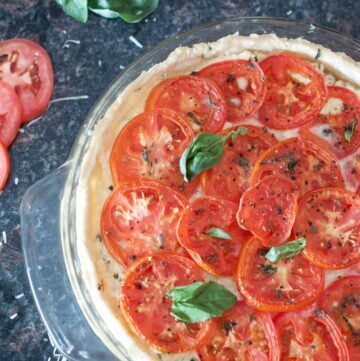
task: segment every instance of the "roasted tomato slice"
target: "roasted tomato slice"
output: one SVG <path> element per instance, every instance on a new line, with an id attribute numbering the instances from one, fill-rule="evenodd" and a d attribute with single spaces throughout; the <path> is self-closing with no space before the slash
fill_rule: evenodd
<path id="1" fill-rule="evenodd" d="M 335 158 L 323 149 L 310 142 L 305 141 L 298 138 L 290 138 L 278 143 L 264 152 L 257 161 L 254 167 L 250 182 L 252 186 L 268 175 L 275 174 L 281 174 L 286 176 L 295 181 L 302 195 L 312 190 L 323 187 L 343 187 L 344 183 L 339 165 Z"/>
<path id="2" fill-rule="evenodd" d="M 53 72 L 50 59 L 45 49 L 30 40 L 17 38 L 0 42 L 0 80 L 6 83 L 13 88 L 19 97 L 22 104 L 22 114 L 24 123 L 38 116 L 46 110 L 52 94 L 53 86 Z"/>
<path id="3" fill-rule="evenodd" d="M 138 181 L 121 183 L 109 196 L 103 208 L 101 216 L 101 231 L 104 242 L 108 250 L 114 259 L 127 268 L 137 259 L 155 252 L 168 251 L 181 251 L 181 247 L 177 240 L 176 231 L 176 226 L 179 218 L 183 210 L 187 204 L 187 200 L 182 196 L 171 189 L 154 181 Z"/>
<path id="4" fill-rule="evenodd" d="M 263 104 L 259 111 L 259 120 L 267 126 L 277 129 L 286 129 L 295 128 L 308 122 L 318 115 L 326 101 L 327 90 L 324 78 L 321 73 L 314 68 L 306 61 L 294 55 L 286 53 L 280 53 L 268 57 L 259 63 L 265 75 L 267 90 L 265 99 Z"/>
<path id="5" fill-rule="evenodd" d="M 346 344 L 338 328 L 333 320 L 323 310 L 311 307 L 304 310 L 280 314 L 274 319 L 274 323 L 277 330 L 280 342 L 281 356 L 281 360 L 302 361 L 350 361 Z"/>
<path id="6" fill-rule="evenodd" d="M 227 103 L 228 115 L 228 121 L 237 121 L 249 118 L 257 112 L 264 100 L 266 91 L 265 80 L 263 72 L 257 63 L 245 60 L 229 60 L 210 65 L 202 69 L 198 74 L 202 76 L 210 78 L 216 82 L 224 94 Z"/>
<path id="7" fill-rule="evenodd" d="M 227 201 L 209 197 L 200 197 L 191 202 L 182 215 L 179 222 L 177 232 L 178 238 L 181 244 L 185 247 L 196 263 L 206 271 L 215 275 L 224 276 L 230 276 L 234 274 L 239 253 L 242 245 L 250 236 L 249 232 L 240 229 L 237 223 L 236 218 L 237 205 Z M 222 238 L 214 229 L 224 231 L 229 237 Z M 233 239 L 226 239 L 231 237 Z"/>
<path id="8" fill-rule="evenodd" d="M 175 254 L 163 253 L 142 258 L 129 269 L 124 278 L 120 291 L 120 303 L 121 309 L 130 327 L 134 333 L 151 346 L 163 352 L 180 352 L 189 351 L 200 346 L 204 341 L 212 325 L 212 320 L 196 323 L 185 323 L 174 318 L 170 313 L 172 301 L 166 294 L 175 287 L 188 285 L 198 281 L 203 281 L 201 270 L 197 266 L 192 260 Z"/>
<path id="9" fill-rule="evenodd" d="M 296 234 L 307 239 L 306 249 L 304 251 L 304 256 L 314 264 L 320 267 L 328 269 L 336 269 L 345 268 L 359 261 L 360 259 L 360 196 L 341 188 L 325 188 L 316 190 L 305 195 L 299 202 L 299 209 L 293 229 Z"/>
<path id="10" fill-rule="evenodd" d="M 239 136 L 235 139 L 228 139 L 225 145 L 223 154 L 220 163 L 213 168 L 207 171 L 202 173 L 201 178 L 202 187 L 205 194 L 238 203 L 242 194 L 249 186 L 249 181 L 253 166 L 260 154 L 277 142 L 274 134 L 270 133 L 266 127 L 262 128 L 246 125 L 248 130 L 246 135 Z M 235 130 L 239 127 L 235 127 L 222 132 L 224 134 L 231 130 Z"/>
<path id="11" fill-rule="evenodd" d="M 6 147 L 2 143 L 0 139 L 0 192 L 2 191 L 5 186 L 7 180 L 9 175 L 10 169 L 10 161 L 8 153 Z"/>
<path id="12" fill-rule="evenodd" d="M 265 256 L 269 249 L 261 244 L 260 240 L 254 237 L 247 242 L 242 248 L 237 268 L 237 273 L 235 279 L 240 292 L 248 303 L 255 308 L 259 310 L 274 312 L 283 312 L 303 308 L 314 302 L 322 291 L 324 286 L 324 271 L 309 263 L 302 255 L 298 255 L 272 263 L 267 260 Z"/>
<path id="13" fill-rule="evenodd" d="M 133 179 L 152 179 L 160 182 L 187 196 L 191 195 L 199 182 L 197 179 L 189 183 L 185 183 L 179 168 L 179 160 L 182 154 L 192 139 L 194 134 L 189 123 L 183 119 L 176 113 L 170 110 L 164 109 L 157 109 L 153 111 L 142 113 L 128 122 L 120 132 L 113 146 L 110 157 L 110 165 L 113 179 L 116 184 Z"/>
<path id="14" fill-rule="evenodd" d="M 215 319 L 205 345 L 197 349 L 197 353 L 202 361 L 222 361 L 233 360 L 256 361 L 276 361 L 280 360 L 280 354 L 279 343 L 276 332 L 270 314 L 257 311 L 248 306 L 243 301 L 239 301 L 229 310 L 225 312 L 222 316 Z"/>
<path id="15" fill-rule="evenodd" d="M 320 144 L 339 159 L 341 159 L 354 152 L 360 145 L 360 100 L 355 93 L 345 88 L 334 86 L 327 88 L 329 89 L 327 102 L 321 112 L 317 117 L 316 120 L 300 130 L 301 136 L 314 142 Z"/>
<path id="16" fill-rule="evenodd" d="M 279 175 L 274 175 L 266 177 L 258 183 L 246 191 L 242 196 L 237 217 L 238 222 L 241 227 L 250 231 L 261 240 L 264 245 L 273 246 L 278 245 L 287 241 L 291 233 L 292 227 L 295 221 L 299 193 L 297 185 L 287 177 Z"/>
<path id="17" fill-rule="evenodd" d="M 193 127 L 196 130 L 207 132 L 217 132 L 222 129 L 226 118 L 226 102 L 220 89 L 215 82 L 207 78 L 192 76 L 181 76 L 167 79 L 161 82 L 153 88 L 146 101 L 146 110 L 150 111 L 156 108 L 167 108 L 178 112 L 186 119 L 190 120 Z"/>

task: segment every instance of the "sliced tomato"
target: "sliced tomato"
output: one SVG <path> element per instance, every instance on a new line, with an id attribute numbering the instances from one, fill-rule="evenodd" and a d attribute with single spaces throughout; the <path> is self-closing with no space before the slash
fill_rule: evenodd
<path id="1" fill-rule="evenodd" d="M 202 273 L 195 263 L 189 259 L 175 254 L 163 253 L 142 258 L 129 269 L 124 278 L 120 291 L 120 303 L 121 309 L 130 327 L 134 333 L 151 346 L 163 352 L 180 352 L 189 351 L 200 346 L 211 329 L 212 320 L 196 323 L 185 323 L 176 319 L 170 313 L 172 301 L 167 294 L 172 288 L 191 284 L 198 281 L 203 281 Z"/>
<path id="2" fill-rule="evenodd" d="M 340 330 L 345 337 L 349 350 L 350 360 L 360 360 L 360 276 L 347 276 L 349 277 L 340 278 L 325 289 L 318 302 L 319 307 L 323 309 L 326 313 L 330 315 L 337 324 Z"/>
<path id="3" fill-rule="evenodd" d="M 113 146 L 110 157 L 110 165 L 113 179 L 116 184 L 129 180 L 141 178 L 146 179 L 152 179 L 160 182 L 187 196 L 191 195 L 199 183 L 198 178 L 186 184 L 179 168 L 179 160 L 182 154 L 191 141 L 194 135 L 190 124 L 173 111 L 165 109 L 155 109 L 154 111 L 142 113 L 130 120 L 120 132 Z"/>
<path id="4" fill-rule="evenodd" d="M 317 266 L 328 269 L 338 269 L 347 267 L 359 261 L 360 259 L 360 196 L 341 188 L 325 188 L 316 190 L 305 195 L 299 202 L 299 209 L 294 226 L 294 232 L 299 235 L 306 238 L 307 242 L 304 252 L 304 257 Z"/>
<path id="5" fill-rule="evenodd" d="M 268 175 L 275 174 L 281 174 L 287 176 L 297 184 L 301 195 L 318 188 L 336 186 L 343 187 L 344 183 L 339 165 L 336 159 L 322 148 L 310 142 L 296 138 L 290 138 L 278 143 L 264 152 L 257 161 L 254 167 L 250 182 L 252 186 Z"/>
<path id="6" fill-rule="evenodd" d="M 7 149 L 0 139 L 0 192 L 2 191 L 5 186 L 7 180 L 9 175 L 10 169 L 10 159 L 8 154 Z"/>
<path id="7" fill-rule="evenodd" d="M 165 186 L 153 181 L 147 181 L 139 180 L 137 181 L 121 183 L 109 196 L 103 208 L 101 216 L 101 228 L 102 238 L 109 252 L 115 260 L 127 268 L 136 260 L 142 257 L 156 252 L 167 251 L 181 251 L 181 247 L 177 240 L 176 231 L 176 225 L 181 214 L 188 202 L 182 195 Z"/>
<path id="8" fill-rule="evenodd" d="M 300 254 L 293 257 L 281 260 L 275 263 L 270 262 L 264 257 L 269 250 L 269 248 L 262 245 L 260 240 L 254 237 L 247 242 L 242 248 L 237 268 L 235 279 L 240 292 L 245 299 L 250 305 L 259 310 L 274 312 L 282 312 L 304 308 L 314 302 L 322 291 L 324 286 L 324 271 L 311 264 Z"/>
<path id="9" fill-rule="evenodd" d="M 49 103 L 52 94 L 53 86 L 53 72 L 51 62 L 48 54 L 43 47 L 27 39 L 15 38 L 0 42 L 0 80 L 6 83 L 13 88 L 19 97 L 22 104 L 23 118 L 23 122 L 28 121 L 38 116 L 45 111 Z"/>
<path id="10" fill-rule="evenodd" d="M 273 320 L 279 336 L 281 353 L 281 360 L 302 361 L 350 361 L 346 344 L 338 328 L 333 320 L 323 311 L 313 307 L 302 310 L 280 314 Z"/>
<path id="11" fill-rule="evenodd" d="M 222 129 L 226 118 L 226 102 L 220 89 L 216 83 L 210 79 L 196 76 L 179 76 L 174 78 L 170 78 L 163 81 L 156 85 L 150 93 L 146 101 L 145 110 L 150 111 L 156 108 L 167 108 L 178 112 L 186 119 L 190 121 L 194 129 L 206 132 L 217 132 Z"/>
<path id="12" fill-rule="evenodd" d="M 297 185 L 287 177 L 280 175 L 274 175 L 266 177 L 254 186 L 247 190 L 242 196 L 237 217 L 238 222 L 241 227 L 250 231 L 261 240 L 264 245 L 273 246 L 278 245 L 287 241 L 291 233 L 297 211 L 297 205 L 299 194 Z"/>
<path id="13" fill-rule="evenodd" d="M 209 65 L 201 70 L 198 74 L 204 77 L 210 78 L 216 82 L 224 94 L 227 103 L 228 115 L 228 120 L 233 122 L 243 120 L 251 117 L 256 113 L 264 101 L 266 90 L 265 81 L 265 77 L 262 70 L 256 62 L 244 60 L 228 60 Z"/>
<path id="14" fill-rule="evenodd" d="M 211 197 L 203 197 L 193 200 L 185 210 L 180 219 L 177 231 L 178 238 L 180 242 L 186 249 L 198 265 L 211 274 L 222 276 L 229 276 L 233 275 L 236 267 L 237 260 L 242 244 L 250 237 L 249 233 L 239 228 L 237 224 L 236 217 L 237 205 L 233 203 Z M 212 236 L 207 233 L 213 228 L 220 229 L 228 234 L 233 240 Z"/>
<path id="15" fill-rule="evenodd" d="M 280 355 L 279 342 L 276 331 L 269 313 L 259 312 L 246 305 L 244 301 L 239 301 L 229 310 L 225 312 L 222 316 L 215 319 L 208 337 L 208 341 L 201 348 L 196 349 L 201 361 L 209 361 L 242 360 L 245 361 L 276 361 L 280 360 Z"/>
<path id="16" fill-rule="evenodd" d="M 220 163 L 213 168 L 202 173 L 201 178 L 202 188 L 205 194 L 237 203 L 238 203 L 242 194 L 249 186 L 249 181 L 253 166 L 260 155 L 277 141 L 273 133 L 269 132 L 266 127 L 262 128 L 246 125 L 247 131 L 247 135 L 239 136 L 235 139 L 230 139 L 226 142 Z M 223 134 L 227 133 L 231 130 L 236 130 L 237 126 L 222 132 Z"/>
<path id="17" fill-rule="evenodd" d="M 277 129 L 288 129 L 295 128 L 308 122 L 318 115 L 326 101 L 327 90 L 324 78 L 321 73 L 314 68 L 306 61 L 294 55 L 287 53 L 280 53 L 268 57 L 259 63 L 265 75 L 267 90 L 265 99 L 263 104 L 259 111 L 259 120 L 267 126 Z"/>

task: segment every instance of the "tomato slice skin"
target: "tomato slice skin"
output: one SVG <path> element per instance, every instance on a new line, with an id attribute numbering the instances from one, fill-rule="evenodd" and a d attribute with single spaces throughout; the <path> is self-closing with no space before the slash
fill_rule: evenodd
<path id="1" fill-rule="evenodd" d="M 178 242 L 176 234 L 176 225 L 181 213 L 188 203 L 187 199 L 180 194 L 165 186 L 153 181 L 138 180 L 134 181 L 121 183 L 109 196 L 103 207 L 101 218 L 101 232 L 105 245 L 112 257 L 124 267 L 127 268 L 136 260 L 144 256 L 157 252 L 182 252 L 182 248 Z"/>
<path id="2" fill-rule="evenodd" d="M 199 179 L 195 179 L 191 182 L 185 183 L 179 168 L 179 161 L 182 154 L 191 141 L 194 135 L 190 124 L 176 113 L 167 109 L 156 109 L 151 112 L 142 113 L 136 116 L 127 123 L 122 129 L 115 140 L 110 157 L 110 166 L 113 180 L 116 184 L 133 179 L 152 179 L 164 184 L 177 191 L 187 196 L 191 195 L 199 183 Z"/>
<path id="3" fill-rule="evenodd" d="M 0 193 L 4 188 L 10 172 L 10 160 L 9 155 L 5 146 L 0 139 Z"/>
<path id="4" fill-rule="evenodd" d="M 238 222 L 241 227 L 252 232 L 254 236 L 260 239 L 263 245 L 270 246 L 275 246 L 286 242 L 290 236 L 293 224 L 294 224 L 297 211 L 297 205 L 299 194 L 297 185 L 287 177 L 279 175 L 267 176 L 258 183 L 243 193 L 237 215 Z"/>
<path id="5" fill-rule="evenodd" d="M 253 170 L 250 181 L 251 186 L 257 183 L 266 176 L 273 174 L 281 174 L 287 176 L 297 184 L 301 195 L 318 188 L 327 187 L 344 187 L 344 182 L 339 164 L 336 159 L 322 148 L 312 143 L 299 138 L 289 138 L 278 143 L 263 153 L 258 159 Z"/>
<path id="6" fill-rule="evenodd" d="M 261 68 L 256 62 L 245 60 L 229 60 L 215 63 L 208 66 L 199 71 L 198 75 L 209 78 L 215 81 L 224 94 L 227 104 L 228 116 L 227 121 L 235 122 L 250 118 L 259 110 L 265 98 L 266 89 L 265 82 L 265 77 Z"/>
<path id="7" fill-rule="evenodd" d="M 265 75 L 267 90 L 265 99 L 263 104 L 259 111 L 259 120 L 267 126 L 277 129 L 290 129 L 298 127 L 308 122 L 321 111 L 325 102 L 327 94 L 327 89 L 324 78 L 321 73 L 314 68 L 306 61 L 294 55 L 287 53 L 279 53 L 268 57 L 259 63 Z"/>
<path id="8" fill-rule="evenodd" d="M 193 127 L 196 131 L 205 132 L 212 132 L 216 133 L 222 129 L 225 122 L 227 110 L 225 98 L 217 84 L 211 79 L 197 76 L 187 75 L 166 79 L 155 86 L 150 93 L 146 101 L 145 110 L 150 111 L 156 108 L 164 108 L 171 109 L 179 113 L 185 119 L 190 120 Z"/>
<path id="9" fill-rule="evenodd" d="M 253 237 L 243 246 L 241 250 L 236 272 L 235 281 L 240 292 L 248 304 L 258 310 L 272 312 L 285 312 L 299 309 L 307 307 L 318 298 L 324 287 L 324 271 L 312 265 L 300 254 L 293 257 L 281 260 L 275 263 L 271 263 L 265 258 L 265 254 L 268 252 L 269 248 L 262 245 L 259 239 Z"/>
<path id="10" fill-rule="evenodd" d="M 6 83 L 13 88 L 19 97 L 22 104 L 22 110 L 23 122 L 26 122 L 38 116 L 46 110 L 52 94 L 53 86 L 53 73 L 51 61 L 48 54 L 44 48 L 28 39 L 16 38 L 0 42 L 0 74 L 2 73 L 0 80 Z"/>
<path id="11" fill-rule="evenodd" d="M 214 275 L 221 276 L 232 276 L 234 272 L 242 244 L 250 237 L 250 233 L 240 229 L 237 224 L 236 217 L 237 205 L 233 203 L 211 197 L 201 197 L 192 201 L 187 207 L 180 218 L 177 228 L 177 233 L 180 244 L 186 249 L 196 263 L 206 271 Z M 212 228 L 220 228 L 231 236 L 233 240 L 223 239 L 211 236 L 206 233 Z"/>
<path id="12" fill-rule="evenodd" d="M 170 313 L 172 300 L 167 294 L 173 287 L 184 286 L 199 281 L 203 281 L 202 272 L 192 260 L 172 253 L 161 253 L 145 257 L 134 263 L 125 276 L 120 291 L 120 307 L 130 327 L 134 333 L 151 346 L 162 352 L 175 353 L 189 351 L 200 346 L 206 339 L 212 324 L 212 320 L 191 324 L 186 324 L 181 321 L 177 321 Z"/>
<path id="13" fill-rule="evenodd" d="M 246 125 L 247 131 L 247 135 L 239 136 L 234 140 L 228 139 L 225 145 L 223 154 L 220 163 L 213 168 L 206 171 L 201 174 L 201 183 L 203 191 L 206 195 L 212 196 L 233 202 L 238 203 L 242 194 L 249 186 L 250 178 L 253 167 L 258 157 L 271 146 L 276 144 L 277 141 L 273 133 L 271 133 L 265 128 L 261 128 L 249 125 Z M 232 127 L 221 132 L 221 134 L 225 134 L 232 130 L 238 129 L 238 127 Z"/>
<path id="14" fill-rule="evenodd" d="M 306 309 L 282 314 L 275 317 L 274 323 L 277 330 L 280 342 L 281 360 L 304 361 L 302 360 L 325 361 L 350 361 L 346 344 L 335 322 L 322 310 L 314 307 L 310 307 Z"/>
<path id="15" fill-rule="evenodd" d="M 356 194 L 341 188 L 322 188 L 308 193 L 299 201 L 299 209 L 293 229 L 295 233 L 299 234 L 307 239 L 307 244 L 303 254 L 308 260 L 319 267 L 327 269 L 338 269 L 345 268 L 354 264 L 360 260 L 360 196 Z"/>
<path id="16" fill-rule="evenodd" d="M 270 361 L 280 361 L 280 356 L 279 341 L 270 314 L 257 311 L 248 306 L 244 301 L 238 301 L 231 309 L 227 311 L 221 316 L 215 319 L 208 337 L 208 341 L 201 347 L 196 350 L 201 360 L 212 361 L 237 360 Z"/>

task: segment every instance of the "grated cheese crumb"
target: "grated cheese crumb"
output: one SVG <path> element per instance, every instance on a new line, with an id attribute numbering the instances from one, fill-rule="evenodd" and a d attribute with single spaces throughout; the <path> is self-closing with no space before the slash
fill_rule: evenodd
<path id="1" fill-rule="evenodd" d="M 294 11 L 291 10 L 287 11 L 286 15 L 290 16 L 293 12 Z"/>
<path id="2" fill-rule="evenodd" d="M 66 40 L 63 46 L 63 48 L 69 48 L 70 46 L 70 44 L 75 44 L 79 45 L 80 44 L 80 40 L 69 39 L 67 40 Z"/>
<path id="3" fill-rule="evenodd" d="M 60 98 L 54 99 L 50 101 L 50 104 L 58 102 L 66 101 L 71 100 L 78 100 L 89 99 L 89 96 L 87 95 L 83 95 L 81 96 L 73 96 Z"/>
<path id="4" fill-rule="evenodd" d="M 16 313 L 14 314 L 9 317 L 11 320 L 16 318 L 18 315 L 18 313 Z"/>
<path id="5" fill-rule="evenodd" d="M 15 177 L 14 182 L 15 185 L 18 185 L 19 181 L 19 178 L 17 177 Z"/>
<path id="6" fill-rule="evenodd" d="M 7 244 L 7 236 L 6 231 L 2 231 L 2 235 L 3 243 L 6 244 Z"/>
<path id="7" fill-rule="evenodd" d="M 122 70 L 125 69 L 125 66 L 121 65 L 118 67 Z"/>
<path id="8" fill-rule="evenodd" d="M 99 67 L 102 67 L 102 61 L 100 60 L 98 60 L 98 63 Z"/>
<path id="9" fill-rule="evenodd" d="M 24 293 L 20 293 L 22 294 L 19 294 L 13 297 L 16 299 L 20 299 L 24 297 Z"/>
<path id="10" fill-rule="evenodd" d="M 40 116 L 36 118 L 31 121 L 27 124 L 27 128 L 28 127 L 34 124 L 41 119 L 42 119 L 42 116 Z"/>
<path id="11" fill-rule="evenodd" d="M 138 47 L 142 49 L 143 47 L 143 45 L 133 36 L 129 36 L 129 40 L 132 42 Z"/>

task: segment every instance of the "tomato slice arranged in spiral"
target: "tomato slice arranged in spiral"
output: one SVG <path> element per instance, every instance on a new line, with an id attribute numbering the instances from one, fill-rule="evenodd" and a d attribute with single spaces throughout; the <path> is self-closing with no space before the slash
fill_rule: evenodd
<path id="1" fill-rule="evenodd" d="M 264 100 L 266 91 L 265 78 L 262 70 L 256 62 L 245 60 L 226 60 L 228 61 L 219 62 L 210 65 L 200 70 L 199 75 L 205 77 L 210 78 L 216 82 L 224 94 L 227 103 L 228 115 L 228 121 L 240 121 L 251 117 L 258 111 Z"/>
<path id="2" fill-rule="evenodd" d="M 180 76 L 164 80 L 155 86 L 150 93 L 146 101 L 145 110 L 150 111 L 156 108 L 165 108 L 174 110 L 191 122 L 193 128 L 199 131 L 210 132 L 217 132 L 222 129 L 226 118 L 226 102 L 220 89 L 216 83 L 210 79 L 206 78 L 188 75 L 190 76 Z"/>
<path id="3" fill-rule="evenodd" d="M 121 309 L 130 327 L 134 333 L 151 346 L 163 352 L 180 352 L 189 351 L 200 346 L 204 341 L 211 328 L 212 320 L 196 323 L 186 323 L 178 320 L 170 314 L 172 300 L 167 294 L 172 288 L 189 285 L 198 281 L 203 281 L 202 272 L 192 260 L 175 254 L 163 253 L 142 258 L 129 269 L 124 278 L 120 291 L 120 303 Z"/>
<path id="4" fill-rule="evenodd" d="M 176 231 L 176 225 L 181 214 L 188 202 L 182 195 L 165 186 L 153 181 L 147 181 L 140 180 L 132 182 L 121 183 L 109 196 L 103 208 L 101 216 L 101 228 L 102 238 L 109 252 L 115 260 L 126 268 L 130 266 L 136 260 L 142 257 L 157 252 L 166 251 L 181 252 L 181 247 L 177 240 Z"/>
<path id="5" fill-rule="evenodd" d="M 2 191 L 5 186 L 7 180 L 9 175 L 10 169 L 10 160 L 6 147 L 2 143 L 0 139 L 0 192 Z"/>
<path id="6" fill-rule="evenodd" d="M 327 90 L 324 78 L 321 73 L 314 68 L 306 61 L 294 55 L 287 53 L 273 54 L 260 62 L 260 66 L 265 74 L 267 91 L 265 99 L 263 104 L 259 111 L 259 120 L 265 125 L 277 129 L 289 129 L 298 127 L 312 120 L 322 109 L 326 99 L 327 94 Z"/>
<path id="7" fill-rule="evenodd" d="M 299 235 L 307 239 L 306 247 L 303 253 L 308 260 L 320 267 L 328 269 L 338 269 L 347 267 L 359 261 L 360 259 L 360 196 L 341 188 L 325 188 L 316 190 L 305 195 L 299 202 L 299 209 L 293 229 Z"/>
<path id="8" fill-rule="evenodd" d="M 279 341 L 270 314 L 257 311 L 248 306 L 245 302 L 240 301 L 221 316 L 215 319 L 208 337 L 208 341 L 201 347 L 196 350 L 201 360 L 206 361 L 240 360 L 249 361 L 280 361 Z"/>

